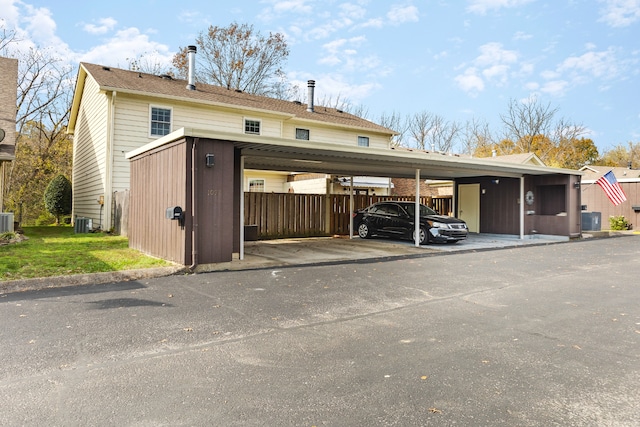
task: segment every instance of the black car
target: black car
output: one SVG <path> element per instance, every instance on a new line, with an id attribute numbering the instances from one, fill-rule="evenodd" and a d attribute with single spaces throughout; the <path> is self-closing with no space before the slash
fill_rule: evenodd
<path id="1" fill-rule="evenodd" d="M 415 222 L 415 202 L 402 202 L 388 201 L 376 203 L 354 213 L 353 223 L 357 230 L 358 234 L 361 238 L 368 238 L 375 235 L 401 238 L 414 240 Z M 467 224 L 462 220 L 452 217 L 440 215 L 432 209 L 420 203 L 420 223 L 419 244 L 425 244 L 434 242 L 441 243 L 454 243 L 467 238 L 468 232 Z"/>

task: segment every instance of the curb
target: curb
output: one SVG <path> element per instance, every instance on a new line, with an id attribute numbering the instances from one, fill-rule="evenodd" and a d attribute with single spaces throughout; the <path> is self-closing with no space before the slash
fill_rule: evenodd
<path id="1" fill-rule="evenodd" d="M 185 267 L 181 266 L 173 266 L 169 267 L 163 267 L 98 273 L 82 274 L 66 276 L 58 276 L 28 279 L 22 279 L 0 282 L 0 294 L 38 290 L 61 287 L 103 284 L 138 280 L 148 278 L 153 278 L 167 276 L 185 272 Z"/>

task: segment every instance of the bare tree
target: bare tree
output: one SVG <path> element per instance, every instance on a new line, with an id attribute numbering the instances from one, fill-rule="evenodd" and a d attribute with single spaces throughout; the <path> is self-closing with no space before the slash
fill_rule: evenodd
<path id="1" fill-rule="evenodd" d="M 431 129 L 431 125 L 433 118 L 433 114 L 423 111 L 414 114 L 409 120 L 408 125 L 408 130 L 416 145 L 417 149 L 424 150 L 428 148 L 428 135 Z M 431 148 L 435 150 L 435 147 Z"/>
<path id="2" fill-rule="evenodd" d="M 403 146 L 405 136 L 408 130 L 408 121 L 406 117 L 403 118 L 400 114 L 395 111 L 389 114 L 383 112 L 378 121 L 380 125 L 392 130 L 396 131 L 398 133 L 392 138 L 391 145 L 394 146 Z"/>
<path id="3" fill-rule="evenodd" d="M 29 219 L 35 220 L 45 208 L 42 197 L 46 185 L 54 175 L 62 173 L 68 176 L 70 172 L 72 157 L 70 138 L 66 134 L 66 128 L 69 116 L 74 83 L 72 67 L 67 66 L 48 49 L 32 48 L 26 51 L 14 50 L 16 39 L 11 35 L 7 38 L 3 31 L 4 38 L 0 40 L 3 52 L 19 59 L 16 116 L 16 125 L 18 133 L 16 143 L 16 158 L 9 167 L 3 191 L 5 195 L 4 199 L 8 209 L 19 213 L 22 207 L 32 215 Z"/>
<path id="4" fill-rule="evenodd" d="M 173 73 L 170 66 L 163 64 L 156 51 L 149 53 L 142 53 L 133 58 L 125 58 L 128 62 L 128 68 L 134 71 L 138 71 L 149 74 L 160 75 L 172 75 Z"/>
<path id="5" fill-rule="evenodd" d="M 206 32 L 201 32 L 196 39 L 198 50 L 196 73 L 196 80 L 203 82 L 213 84 L 254 94 L 269 96 L 282 96 L 283 92 L 282 81 L 284 74 L 282 67 L 289 54 L 289 49 L 283 35 L 279 33 L 271 33 L 266 37 L 255 31 L 252 25 L 233 23 L 226 27 L 210 26 Z M 181 76 L 186 77 L 188 71 L 187 48 L 183 48 L 173 57 L 173 64 Z"/>
<path id="6" fill-rule="evenodd" d="M 413 115 L 409 120 L 408 129 L 416 144 L 417 148 L 423 150 L 430 149 L 431 151 L 448 152 L 452 152 L 457 139 L 460 133 L 460 126 L 455 122 L 449 122 L 441 116 L 429 112 L 423 111 Z"/>
<path id="7" fill-rule="evenodd" d="M 487 122 L 479 119 L 473 118 L 465 123 L 465 124 L 461 131 L 463 143 L 462 152 L 464 154 L 485 157 L 491 156 L 495 144 L 494 137 Z"/>

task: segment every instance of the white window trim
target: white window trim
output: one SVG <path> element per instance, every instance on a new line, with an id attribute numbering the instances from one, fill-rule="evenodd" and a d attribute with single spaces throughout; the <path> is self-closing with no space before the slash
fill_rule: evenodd
<path id="1" fill-rule="evenodd" d="M 357 146 L 362 147 L 369 147 L 370 145 L 370 137 L 363 135 L 358 135 L 357 138 L 357 142 L 356 140 Z M 360 138 L 366 138 L 367 140 L 367 145 L 360 145 Z"/>
<path id="2" fill-rule="evenodd" d="M 242 131 L 244 134 L 251 135 L 261 135 L 263 130 L 262 121 L 261 119 L 249 117 L 244 117 L 242 123 Z M 259 123 L 259 125 L 260 129 L 258 133 L 246 132 L 246 127 L 247 121 L 255 121 Z"/>
<path id="3" fill-rule="evenodd" d="M 253 181 L 262 181 L 262 186 L 263 190 L 262 191 L 263 193 L 266 192 L 266 180 L 265 178 L 251 177 L 252 178 L 247 178 L 246 188 L 246 192 L 251 192 L 251 190 L 250 183 Z"/>
<path id="4" fill-rule="evenodd" d="M 170 123 L 169 121 L 170 126 L 169 133 L 173 132 L 173 123 L 174 115 L 172 107 L 168 106 L 149 104 L 148 117 L 148 138 L 160 138 L 165 135 L 154 135 L 151 133 L 152 113 L 152 109 L 154 108 L 168 110 L 170 111 Z"/>

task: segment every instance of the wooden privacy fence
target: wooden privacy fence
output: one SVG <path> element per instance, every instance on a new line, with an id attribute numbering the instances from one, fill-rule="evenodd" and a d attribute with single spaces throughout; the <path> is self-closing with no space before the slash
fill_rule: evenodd
<path id="1" fill-rule="evenodd" d="M 349 235 L 350 218 L 349 195 L 337 194 L 329 195 L 245 192 L 244 209 L 245 225 L 252 225 L 257 226 L 258 239 L 338 235 Z M 367 195 L 354 195 L 354 211 L 364 208 L 373 203 L 386 200 L 407 201 L 415 201 L 414 197 L 383 196 Z M 432 197 L 427 196 L 419 198 L 421 203 L 431 207 L 440 214 L 447 215 L 451 212 L 452 196 Z"/>

